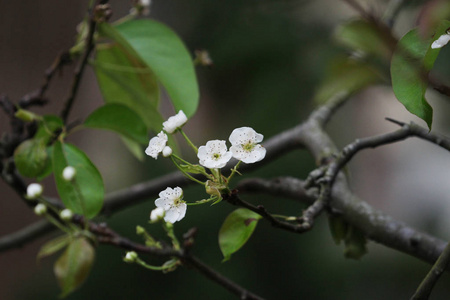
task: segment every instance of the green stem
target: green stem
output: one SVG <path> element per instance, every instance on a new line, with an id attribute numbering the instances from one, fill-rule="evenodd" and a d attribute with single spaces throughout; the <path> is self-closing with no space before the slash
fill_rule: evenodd
<path id="1" fill-rule="evenodd" d="M 228 182 L 229 183 L 232 178 L 233 177 L 235 173 L 236 173 L 240 174 L 239 173 L 237 170 L 241 163 L 241 161 L 238 161 L 238 162 L 231 171 L 231 173 L 227 180 Z"/>
<path id="2" fill-rule="evenodd" d="M 197 179 L 192 176 L 185 171 L 178 163 L 175 159 L 180 159 L 182 162 L 183 160 L 176 156 L 177 155 L 172 154 L 170 157 L 172 161 L 179 170 L 189 179 L 202 185 L 204 185 L 204 183 Z"/>
<path id="3" fill-rule="evenodd" d="M 71 230 L 64 225 L 62 224 L 56 219 L 51 215 L 50 214 L 46 214 L 45 216 L 47 220 L 62 231 L 67 233 L 70 234 L 72 233 Z"/>
<path id="4" fill-rule="evenodd" d="M 180 244 L 174 233 L 173 229 L 173 225 L 171 223 L 165 222 L 163 224 L 164 230 L 166 231 L 167 235 L 172 241 L 173 246 L 175 250 L 179 250 L 180 248 Z"/>
<path id="5" fill-rule="evenodd" d="M 186 202 L 186 204 L 191 206 L 204 204 L 218 199 L 218 197 L 217 196 L 213 196 L 213 197 L 195 202 L 190 202 L 192 203 Z"/>
<path id="6" fill-rule="evenodd" d="M 161 271 L 165 269 L 167 269 L 167 267 L 159 266 L 155 266 L 149 265 L 139 258 L 136 258 L 135 262 L 141 266 L 148 269 L 156 271 Z"/>
<path id="7" fill-rule="evenodd" d="M 190 140 L 181 128 L 180 127 L 179 131 L 185 139 L 190 147 L 193 149 L 196 154 L 198 153 L 198 149 Z"/>

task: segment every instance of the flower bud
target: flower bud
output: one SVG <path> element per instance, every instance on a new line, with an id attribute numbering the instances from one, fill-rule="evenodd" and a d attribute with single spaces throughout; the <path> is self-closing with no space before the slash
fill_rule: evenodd
<path id="1" fill-rule="evenodd" d="M 30 199 L 35 199 L 42 195 L 43 189 L 42 185 L 41 185 L 37 183 L 33 183 L 27 186 L 27 198 Z"/>
<path id="2" fill-rule="evenodd" d="M 62 175 L 65 181 L 71 181 L 75 178 L 76 174 L 76 170 L 75 168 L 71 166 L 68 166 L 64 168 Z"/>
<path id="3" fill-rule="evenodd" d="M 150 221 L 153 223 L 155 223 L 164 218 L 165 212 L 163 208 L 161 207 L 157 207 L 151 211 L 150 217 Z"/>
<path id="4" fill-rule="evenodd" d="M 45 214 L 46 214 L 47 210 L 47 208 L 44 204 L 40 203 L 38 204 L 34 207 L 34 211 L 36 215 L 41 216 Z"/>
<path id="5" fill-rule="evenodd" d="M 163 157 L 169 157 L 172 153 L 172 148 L 168 146 L 164 147 L 164 148 L 162 152 Z"/>
<path id="6" fill-rule="evenodd" d="M 62 220 L 67 221 L 71 221 L 71 220 L 73 217 L 73 212 L 69 209 L 65 209 L 61 211 L 59 215 Z"/>
<path id="7" fill-rule="evenodd" d="M 128 253 L 127 251 L 125 258 L 124 256 L 124 261 L 128 263 L 133 263 L 138 257 L 137 253 L 133 251 L 129 251 Z"/>

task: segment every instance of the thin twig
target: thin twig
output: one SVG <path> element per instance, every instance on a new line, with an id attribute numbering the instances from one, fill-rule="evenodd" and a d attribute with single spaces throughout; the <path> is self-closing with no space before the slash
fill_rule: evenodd
<path id="1" fill-rule="evenodd" d="M 0 252 L 10 249 L 20 247 L 33 241 L 43 235 L 54 230 L 54 226 L 45 220 L 41 220 L 18 231 L 2 237 L 0 240 Z"/>
<path id="2" fill-rule="evenodd" d="M 19 107 L 26 108 L 32 105 L 36 105 L 40 106 L 46 104 L 47 101 L 44 96 L 50 85 L 52 79 L 56 73 L 62 69 L 62 67 L 72 62 L 72 58 L 68 52 L 64 52 L 59 54 L 53 62 L 51 66 L 45 71 L 44 81 L 40 88 L 34 91 L 23 96 L 19 102 Z"/>
<path id="3" fill-rule="evenodd" d="M 117 247 L 132 251 L 154 255 L 162 257 L 177 257 L 185 264 L 196 270 L 209 279 L 220 285 L 237 296 L 241 299 L 256 300 L 263 300 L 263 298 L 247 290 L 216 271 L 191 254 L 190 251 L 185 251 L 184 249 L 176 250 L 168 246 L 161 248 L 155 247 L 151 247 L 136 243 L 120 235 L 114 231 L 105 224 L 98 224 L 88 220 L 88 229 L 97 236 L 99 242 L 103 244 L 108 244 Z M 86 220 L 81 216 L 76 215 L 73 219 L 73 222 L 78 224 L 84 229 Z M 192 231 L 185 234 L 185 239 L 191 240 L 188 248 L 192 247 L 192 241 L 194 233 Z"/>
<path id="4" fill-rule="evenodd" d="M 88 34 L 86 38 L 86 47 L 82 57 L 80 61 L 75 70 L 70 93 L 66 101 L 61 113 L 61 117 L 66 124 L 67 119 L 72 107 L 74 101 L 77 94 L 83 73 L 88 62 L 88 59 L 94 47 L 94 35 L 96 27 L 96 22 L 92 15 L 92 7 L 89 12 L 90 16 L 90 20 L 88 26 Z"/>
<path id="5" fill-rule="evenodd" d="M 234 205 L 248 209 L 260 215 L 271 223 L 272 226 L 286 230 L 292 232 L 298 233 L 302 233 L 307 231 L 311 229 L 313 225 L 313 219 L 309 218 L 309 215 L 302 223 L 297 225 L 282 221 L 274 217 L 261 205 L 255 206 L 241 199 L 238 195 L 238 191 L 234 190 L 231 194 L 222 195 L 224 200 Z M 316 212 L 312 212 L 311 215 L 312 215 Z"/>
<path id="6" fill-rule="evenodd" d="M 448 267 L 450 262 L 450 242 L 445 248 L 441 255 L 440 255 L 438 259 L 429 272 L 423 280 L 414 294 L 410 299 L 413 300 L 424 300 L 428 299 L 430 295 L 433 288 L 437 282 L 440 277 Z"/>

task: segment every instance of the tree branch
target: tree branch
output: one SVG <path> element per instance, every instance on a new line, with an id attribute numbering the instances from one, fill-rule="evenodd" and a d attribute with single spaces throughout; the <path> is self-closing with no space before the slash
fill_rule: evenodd
<path id="1" fill-rule="evenodd" d="M 96 21 L 93 16 L 92 8 L 91 7 L 89 14 L 88 34 L 86 38 L 86 47 L 82 57 L 79 63 L 76 68 L 73 79 L 70 93 L 66 101 L 61 113 L 61 117 L 64 123 L 67 123 L 67 119 L 70 112 L 78 90 L 81 80 L 83 73 L 88 62 L 88 59 L 94 47 L 94 35 L 96 27 Z"/>
<path id="2" fill-rule="evenodd" d="M 216 271 L 191 254 L 188 250 L 192 247 L 193 241 L 193 234 L 192 230 L 183 236 L 190 241 L 184 245 L 188 247 L 176 250 L 168 246 L 161 248 L 151 247 L 136 243 L 118 234 L 110 228 L 104 223 L 98 224 L 88 220 L 88 227 L 90 232 L 94 233 L 97 237 L 99 242 L 103 244 L 107 244 L 125 249 L 131 251 L 165 257 L 177 257 L 185 264 L 200 272 L 202 275 L 220 285 L 237 296 L 241 299 L 256 300 L 263 300 L 263 298 L 247 290 Z M 86 220 L 82 216 L 76 215 L 72 221 L 84 229 Z"/>
<path id="3" fill-rule="evenodd" d="M 418 288 L 414 294 L 411 298 L 411 300 L 424 300 L 428 299 L 434 286 L 437 282 L 440 277 L 443 273 L 448 267 L 450 262 L 450 243 L 447 245 L 442 253 L 427 275 L 421 283 Z"/>

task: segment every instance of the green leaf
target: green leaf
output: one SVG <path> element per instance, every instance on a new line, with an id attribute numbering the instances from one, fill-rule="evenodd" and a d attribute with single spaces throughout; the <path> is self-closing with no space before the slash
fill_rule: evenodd
<path id="1" fill-rule="evenodd" d="M 363 255 L 367 253 L 367 240 L 361 231 L 356 228 L 352 226 L 348 226 L 347 233 L 344 241 L 345 247 L 344 254 L 346 258 L 356 259 L 360 259 Z"/>
<path id="2" fill-rule="evenodd" d="M 430 45 L 430 41 L 425 41 L 421 39 L 416 28 L 406 34 L 400 41 L 392 59 L 391 66 L 392 85 L 394 93 L 397 98 L 405 107 L 409 111 L 425 121 L 430 129 L 432 125 L 432 116 L 433 112 L 431 107 L 426 100 L 424 96 L 427 88 L 427 83 L 424 79 L 429 71 L 424 68 L 423 60 Z"/>
<path id="3" fill-rule="evenodd" d="M 395 45 L 395 41 L 385 32 L 373 22 L 357 19 L 342 25 L 335 31 L 335 37 L 338 42 L 346 47 L 356 51 L 375 56 L 384 59 L 388 59 L 391 57 L 393 45 Z"/>
<path id="4" fill-rule="evenodd" d="M 258 220 L 262 218 L 260 215 L 253 212 L 247 209 L 241 208 L 232 212 L 225 220 L 219 232 L 219 245 L 225 261 L 229 260 L 232 254 L 239 250 L 247 241 L 255 230 Z"/>
<path id="5" fill-rule="evenodd" d="M 375 83 L 381 82 L 382 78 L 375 68 L 361 61 L 354 60 L 338 58 L 333 63 L 330 69 L 328 77 L 321 85 L 315 94 L 314 101 L 317 103 L 324 103 L 336 97 L 347 97 L 354 93 L 359 91 L 368 86 Z"/>
<path id="6" fill-rule="evenodd" d="M 440 49 L 431 49 L 431 43 L 447 30 L 450 25 L 450 21 L 443 21 L 437 29 L 434 39 L 423 39 L 419 34 L 418 30 L 414 29 L 407 33 L 399 42 L 392 58 L 391 67 L 391 74 L 393 91 L 398 100 L 403 104 L 408 111 L 422 119 L 426 122 L 430 130 L 432 126 L 432 118 L 433 112 L 432 108 L 425 99 L 425 93 L 428 85 L 427 78 L 429 72 L 432 68 L 436 59 Z"/>
<path id="7" fill-rule="evenodd" d="M 338 246 L 342 240 L 344 240 L 347 234 L 349 226 L 341 216 L 331 215 L 328 218 L 328 222 L 331 234 L 334 241 Z"/>
<path id="8" fill-rule="evenodd" d="M 57 189 L 62 201 L 67 208 L 71 209 L 74 213 L 81 214 L 88 218 L 92 218 L 98 214 L 103 206 L 104 194 L 104 189 L 102 177 L 97 169 L 92 163 L 83 151 L 72 145 L 68 144 L 63 144 L 58 141 L 54 143 L 53 152 L 53 168 Z M 63 169 L 67 166 L 73 166 L 76 170 L 76 176 L 72 181 L 68 182 L 62 176 Z"/>
<path id="9" fill-rule="evenodd" d="M 159 99 L 159 90 L 156 78 L 152 72 L 140 59 L 137 55 L 129 45 L 123 39 L 111 45 L 102 45 L 98 46 L 94 64 L 96 75 L 105 103 L 113 103 L 122 104 L 133 110 L 139 115 L 146 125 L 147 129 L 151 129 L 155 132 L 159 132 L 162 127 L 163 118 L 158 111 Z M 109 28 L 114 34 L 116 31 L 106 23 L 102 23 L 100 28 Z"/>
<path id="10" fill-rule="evenodd" d="M 196 165 L 180 164 L 179 166 L 186 172 L 194 174 L 207 174 L 207 173 L 204 167 L 200 166 L 201 165 Z"/>
<path id="11" fill-rule="evenodd" d="M 154 73 L 167 91 L 176 110 L 182 110 L 188 118 L 194 114 L 197 108 L 199 99 L 199 91 L 192 58 L 188 51 L 179 37 L 168 27 L 153 20 L 141 19 L 139 20 L 132 20 L 121 23 L 115 26 L 120 35 L 129 43 L 147 65 Z"/>
<path id="12" fill-rule="evenodd" d="M 42 174 L 46 169 L 48 162 L 48 158 L 46 148 L 46 140 L 42 138 L 32 138 L 34 139 L 27 140 L 21 143 L 16 149 L 14 153 L 14 161 L 17 169 L 21 175 L 31 178 L 36 177 Z"/>
<path id="13" fill-rule="evenodd" d="M 66 235 L 59 236 L 45 243 L 41 248 L 38 254 L 37 255 L 37 260 L 40 260 L 41 258 L 49 256 L 61 250 L 65 247 L 71 242 L 72 238 L 70 235 L 64 234 Z"/>
<path id="14" fill-rule="evenodd" d="M 84 126 L 95 128 L 105 129 L 114 131 L 126 137 L 142 144 L 148 144 L 148 139 L 146 126 L 138 114 L 124 105 L 120 104 L 106 104 L 96 110 L 88 116 L 84 123 Z"/>
<path id="15" fill-rule="evenodd" d="M 42 138 L 48 143 L 51 139 L 56 137 L 56 135 L 57 131 L 62 129 L 64 126 L 62 119 L 54 115 L 47 115 L 42 118 L 42 120 L 39 125 L 38 131 L 36 133 L 35 138 Z"/>
<path id="16" fill-rule="evenodd" d="M 33 177 L 44 178 L 48 173 L 50 166 L 50 162 L 47 149 L 47 145 L 54 136 L 54 132 L 63 127 L 63 122 L 58 116 L 48 115 L 40 119 L 38 129 L 34 137 L 21 143 L 15 150 L 14 155 L 14 161 L 20 174 L 26 177 L 33 178 Z"/>
<path id="17" fill-rule="evenodd" d="M 145 155 L 144 157 L 144 152 L 140 144 L 137 142 L 124 136 L 121 136 L 121 139 L 124 144 L 128 149 L 138 160 L 143 161 L 144 161 Z"/>
<path id="18" fill-rule="evenodd" d="M 87 277 L 93 264 L 95 256 L 95 251 L 93 247 L 85 237 L 78 237 L 70 242 L 69 246 L 56 262 L 54 266 L 54 272 L 62 292 L 61 291 L 60 297 L 65 297 L 76 289 L 79 288 Z"/>

